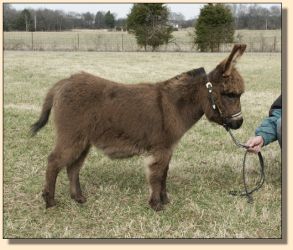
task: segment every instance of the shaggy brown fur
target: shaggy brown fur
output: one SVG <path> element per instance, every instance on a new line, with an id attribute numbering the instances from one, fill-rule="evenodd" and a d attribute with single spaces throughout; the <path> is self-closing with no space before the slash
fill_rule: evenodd
<path id="1" fill-rule="evenodd" d="M 235 45 L 229 57 L 218 65 L 215 69 L 208 74 L 208 78 L 213 85 L 213 93 L 219 110 L 213 110 L 210 103 L 204 75 L 198 74 L 199 70 L 194 70 L 184 73 L 165 81 L 154 84 L 142 84 L 130 85 L 116 83 L 84 72 L 73 75 L 69 78 L 60 81 L 52 87 L 45 99 L 40 118 L 32 127 L 33 135 L 46 124 L 52 108 L 54 109 L 54 118 L 57 134 L 56 146 L 48 158 L 48 165 L 46 173 L 46 181 L 43 193 L 47 208 L 55 205 L 54 196 L 56 179 L 60 170 L 66 166 L 70 184 L 71 197 L 82 204 L 86 200 L 81 191 L 79 179 L 79 172 L 92 144 L 100 149 L 111 158 L 122 158 L 145 153 L 151 155 L 153 160 L 149 164 L 149 173 L 148 180 L 150 187 L 149 205 L 155 210 L 161 210 L 164 204 L 169 202 L 166 189 L 166 179 L 173 148 L 186 131 L 193 125 L 205 114 L 208 119 L 219 124 L 223 124 L 223 117 L 218 113 L 221 109 L 225 118 L 240 111 L 240 96 L 244 90 L 243 79 L 234 67 L 236 60 L 243 54 L 246 45 Z M 242 116 L 228 120 L 227 125 L 235 129 L 240 127 L 242 123 Z"/>

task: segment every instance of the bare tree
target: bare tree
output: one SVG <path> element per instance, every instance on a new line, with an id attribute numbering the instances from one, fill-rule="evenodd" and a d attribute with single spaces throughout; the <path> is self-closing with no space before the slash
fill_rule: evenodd
<path id="1" fill-rule="evenodd" d="M 175 26 L 177 28 L 182 27 L 183 23 L 184 25 L 185 18 L 183 14 L 179 12 L 171 12 L 169 17 L 169 21 L 171 25 Z"/>
<path id="2" fill-rule="evenodd" d="M 82 15 L 86 26 L 86 28 L 93 28 L 94 20 L 94 15 L 89 12 L 87 12 Z"/>

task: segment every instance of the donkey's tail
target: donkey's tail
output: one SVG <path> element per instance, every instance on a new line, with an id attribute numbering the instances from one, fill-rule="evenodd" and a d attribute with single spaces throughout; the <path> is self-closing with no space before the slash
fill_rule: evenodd
<path id="1" fill-rule="evenodd" d="M 39 118 L 38 121 L 33 124 L 30 129 L 31 136 L 33 136 L 43 127 L 47 124 L 50 114 L 53 105 L 54 93 L 54 88 L 52 88 L 47 94 L 43 104 L 41 113 Z"/>

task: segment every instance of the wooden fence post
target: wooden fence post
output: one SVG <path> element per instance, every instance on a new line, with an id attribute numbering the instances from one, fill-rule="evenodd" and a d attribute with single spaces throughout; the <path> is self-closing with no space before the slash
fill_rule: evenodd
<path id="1" fill-rule="evenodd" d="M 77 50 L 79 51 L 80 46 L 79 37 L 79 33 L 77 33 Z"/>
<path id="2" fill-rule="evenodd" d="M 276 48 L 277 40 L 275 35 L 274 39 L 273 48 L 273 52 L 276 52 Z"/>
<path id="3" fill-rule="evenodd" d="M 33 32 L 31 32 L 31 48 L 32 52 L 34 49 L 34 45 L 33 36 Z"/>
<path id="4" fill-rule="evenodd" d="M 123 32 L 122 34 L 122 38 L 121 36 L 122 42 L 122 53 L 124 50 L 124 46 L 123 41 L 124 43 L 123 38 Z"/>

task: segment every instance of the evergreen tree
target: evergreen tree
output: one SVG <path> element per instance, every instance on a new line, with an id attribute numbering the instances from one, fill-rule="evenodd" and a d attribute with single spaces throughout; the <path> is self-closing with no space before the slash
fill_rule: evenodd
<path id="1" fill-rule="evenodd" d="M 134 4 L 129 15 L 127 19 L 127 27 L 130 33 L 132 33 L 135 35 L 138 45 L 143 46 L 146 51 L 147 46 L 151 46 L 153 51 L 158 47 L 163 44 L 168 44 L 172 36 L 172 27 L 168 25 L 168 21 L 169 11 L 164 4 L 156 3 L 137 3 L 139 4 Z"/>
<path id="2" fill-rule="evenodd" d="M 196 23 L 195 28 L 195 40 L 194 40 L 198 47 L 199 51 L 213 51 L 211 52 L 219 51 L 220 45 L 222 43 L 232 43 L 235 30 L 234 23 L 234 19 L 231 10 L 226 6 L 222 4 L 207 4 L 200 10 L 200 14 Z"/>
<path id="3" fill-rule="evenodd" d="M 15 25 L 17 17 L 17 12 L 16 10 L 12 8 L 11 4 L 7 3 L 4 3 L 3 6 L 3 30 L 6 31 L 14 30 L 15 29 Z"/>
<path id="4" fill-rule="evenodd" d="M 16 30 L 25 31 L 31 31 L 33 27 L 33 20 L 30 11 L 26 9 L 24 9 L 19 15 L 16 21 L 16 22 L 15 26 Z"/>
<path id="5" fill-rule="evenodd" d="M 115 18 L 113 14 L 109 11 L 105 14 L 104 21 L 105 19 L 105 24 L 107 28 L 114 28 L 115 24 Z"/>

